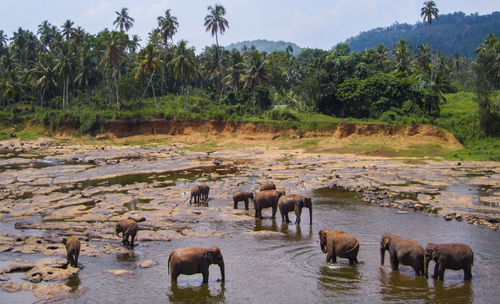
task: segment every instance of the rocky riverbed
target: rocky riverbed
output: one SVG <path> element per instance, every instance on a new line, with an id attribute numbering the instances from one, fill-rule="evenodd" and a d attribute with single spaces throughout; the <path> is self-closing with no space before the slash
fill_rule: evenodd
<path id="1" fill-rule="evenodd" d="M 141 224 L 137 242 L 162 241 L 193 237 L 228 236 L 236 232 L 228 228 L 228 223 L 253 220 L 253 209 L 249 211 L 232 209 L 232 193 L 238 189 L 256 191 L 261 183 L 271 180 L 289 193 L 306 193 L 319 188 L 338 187 L 359 193 L 365 202 L 395 209 L 395 213 L 420 212 L 450 220 L 463 221 L 496 231 L 500 225 L 500 164 L 496 162 L 468 162 L 420 160 L 407 160 L 349 155 L 308 154 L 298 150 L 282 150 L 259 147 L 205 152 L 190 152 L 184 145 L 176 144 L 147 148 L 136 146 L 72 145 L 44 139 L 24 142 L 16 140 L 0 142 L 0 252 L 24 253 L 46 256 L 65 256 L 65 249 L 60 238 L 75 234 L 82 242 L 81 256 L 96 256 L 109 253 L 125 253 L 129 251 L 120 245 L 120 239 L 114 235 L 114 226 L 118 221 L 130 217 L 145 217 L 146 221 Z M 42 260 L 27 265 L 23 261 L 7 264 L 0 272 L 0 288 L 5 291 L 31 290 L 36 297 L 45 299 L 69 292 L 68 288 L 51 287 L 43 293 L 43 282 L 61 282 L 79 270 L 62 266 L 60 260 Z M 208 183 L 211 188 L 208 206 L 190 205 L 189 200 L 189 188 L 199 183 Z M 29 283 L 9 282 L 8 273 L 13 271 L 28 271 L 23 279 Z"/>

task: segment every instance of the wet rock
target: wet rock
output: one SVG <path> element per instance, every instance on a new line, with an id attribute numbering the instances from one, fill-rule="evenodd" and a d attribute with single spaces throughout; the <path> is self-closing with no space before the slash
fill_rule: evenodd
<path id="1" fill-rule="evenodd" d="M 23 278 L 23 279 L 31 282 L 36 283 L 43 281 L 50 282 L 58 282 L 67 280 L 70 277 L 78 272 L 80 268 L 76 268 L 69 266 L 66 269 L 47 266 L 36 266 L 29 270 Z"/>
<path id="2" fill-rule="evenodd" d="M 422 204 L 415 204 L 413 207 L 414 211 L 422 211 L 424 209 L 424 205 Z"/>
<path id="3" fill-rule="evenodd" d="M 2 274 L 0 274 L 0 281 L 9 281 L 10 279 L 10 277 L 6 275 Z"/>
<path id="4" fill-rule="evenodd" d="M 12 292 L 27 291 L 32 291 L 35 287 L 35 285 L 31 283 L 20 283 L 11 282 L 7 283 L 0 283 L 0 289 L 5 292 L 14 293 Z"/>
<path id="5" fill-rule="evenodd" d="M 141 268 L 149 268 L 154 266 L 157 265 L 157 262 L 152 260 L 144 260 L 142 261 L 136 262 L 136 265 Z"/>
<path id="6" fill-rule="evenodd" d="M 454 219 L 456 216 L 456 212 L 452 212 L 454 213 L 450 213 L 446 214 L 443 218 L 447 221 L 450 221 Z"/>
<path id="7" fill-rule="evenodd" d="M 71 288 L 65 285 L 61 284 L 53 284 L 49 285 L 37 284 L 33 290 L 32 290 L 35 297 L 42 300 L 47 300 L 60 298 L 64 296 L 69 294 L 71 292 Z"/>
<path id="8" fill-rule="evenodd" d="M 124 275 L 132 274 L 133 272 L 133 271 L 122 269 L 109 269 L 111 270 L 107 270 L 104 272 L 111 273 L 117 276 Z"/>

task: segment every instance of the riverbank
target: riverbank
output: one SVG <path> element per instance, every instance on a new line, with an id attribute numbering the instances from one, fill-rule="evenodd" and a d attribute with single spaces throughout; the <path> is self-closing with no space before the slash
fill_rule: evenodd
<path id="1" fill-rule="evenodd" d="M 261 183 L 271 180 L 289 193 L 310 193 L 314 190 L 323 188 L 344 189 L 356 192 L 366 203 L 394 209 L 394 216 L 403 216 L 415 212 L 442 217 L 447 220 L 460 221 L 495 230 L 500 227 L 500 166 L 498 162 L 447 161 L 418 158 L 393 158 L 317 152 L 306 152 L 306 148 L 292 148 L 294 142 L 287 140 L 228 139 L 213 146 L 190 135 L 172 137 L 169 144 L 132 145 L 133 138 L 122 139 L 121 145 L 79 143 L 41 139 L 34 141 L 2 141 L 0 163 L 0 252 L 50 256 L 65 256 L 65 250 L 59 239 L 64 236 L 75 235 L 82 240 L 81 256 L 93 257 L 108 254 L 125 254 L 129 251 L 120 245 L 120 240 L 114 234 L 114 224 L 128 217 L 146 217 L 136 240 L 140 243 L 170 241 L 194 238 L 230 237 L 243 232 L 234 232 L 233 224 L 254 222 L 253 211 L 233 210 L 232 193 L 237 189 L 256 191 Z M 189 205 L 189 188 L 201 182 L 211 185 L 208 207 Z M 24 290 L 29 287 L 13 282 L 2 284 L 4 290 Z M 50 272 L 60 274 L 59 261 L 50 261 Z M 26 269 L 24 261 L 17 261 L 10 269 Z M 251 233 L 263 236 L 276 234 L 280 232 L 259 231 Z M 66 269 L 60 276 L 46 276 L 56 281 L 67 277 Z M 45 280 L 43 274 L 33 279 L 41 285 Z M 64 293 L 69 289 L 61 287 L 57 292 Z M 265 209 L 264 216 L 270 216 L 270 210 Z"/>

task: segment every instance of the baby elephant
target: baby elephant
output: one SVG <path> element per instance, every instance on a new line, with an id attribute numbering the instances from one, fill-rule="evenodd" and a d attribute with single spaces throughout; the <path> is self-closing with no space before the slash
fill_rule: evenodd
<path id="1" fill-rule="evenodd" d="M 393 270 L 398 270 L 399 263 L 412 267 L 417 275 L 424 275 L 424 247 L 415 241 L 410 239 L 403 239 L 399 236 L 388 233 L 383 233 L 380 243 L 381 267 L 382 268 L 384 264 L 385 251 L 389 251 L 390 263 Z"/>
<path id="2" fill-rule="evenodd" d="M 219 248 L 215 246 L 210 248 L 192 247 L 185 247 L 176 249 L 170 254 L 168 262 L 168 270 L 171 274 L 171 281 L 173 285 L 177 283 L 177 278 L 180 274 L 191 275 L 198 273 L 201 273 L 203 277 L 203 283 L 208 283 L 209 271 L 209 267 L 211 264 L 215 264 L 219 265 L 221 273 L 221 282 L 224 283 L 225 279 L 224 259 Z"/>
<path id="3" fill-rule="evenodd" d="M 296 218 L 295 224 L 300 224 L 301 218 L 301 212 L 304 207 L 309 208 L 310 221 L 310 225 L 312 225 L 312 206 L 311 197 L 306 195 L 288 194 L 290 195 L 281 196 L 278 202 L 278 206 L 283 221 L 286 221 L 286 223 L 291 223 L 288 216 L 288 212 L 293 211 L 295 212 Z"/>
<path id="4" fill-rule="evenodd" d="M 425 275 L 428 278 L 428 267 L 431 260 L 434 260 L 435 264 L 434 271 L 434 279 L 444 280 L 444 273 L 445 269 L 459 270 L 463 268 L 464 274 L 464 280 L 471 280 L 472 276 L 471 269 L 474 257 L 472 249 L 468 245 L 459 243 L 443 244 L 436 244 L 430 243 L 426 246 L 424 255 Z"/>
<path id="5" fill-rule="evenodd" d="M 69 263 L 72 267 L 78 267 L 78 259 L 80 251 L 80 243 L 79 239 L 74 236 L 69 236 L 71 237 L 63 238 L 62 243 L 65 244 L 67 253 L 67 259 Z"/>
<path id="6" fill-rule="evenodd" d="M 189 202 L 190 204 L 192 203 L 192 199 L 194 198 L 194 202 L 195 204 L 199 203 L 201 196 L 201 190 L 200 185 L 195 185 L 197 186 L 193 186 L 190 191 L 190 198 Z"/>
<path id="7" fill-rule="evenodd" d="M 208 199 L 210 188 L 207 184 L 203 184 L 199 186 L 200 188 L 200 198 L 205 201 L 208 200 Z"/>
<path id="8" fill-rule="evenodd" d="M 345 258 L 349 259 L 350 264 L 358 263 L 357 256 L 359 249 L 359 243 L 357 239 L 343 231 L 333 231 L 326 229 L 322 229 L 324 230 L 319 231 L 320 243 L 320 247 L 323 253 L 327 253 L 326 261 L 329 262 L 336 263 L 336 257 Z"/>
<path id="9" fill-rule="evenodd" d="M 137 222 L 144 221 L 144 218 L 141 219 L 137 221 L 134 219 L 131 218 L 124 220 L 117 224 L 115 228 L 116 235 L 118 236 L 121 231 L 123 239 L 121 243 L 125 246 L 129 246 L 131 248 L 135 247 L 134 246 L 134 240 L 139 229 Z M 129 241 L 129 236 L 131 240 Z"/>
<path id="10" fill-rule="evenodd" d="M 254 197 L 253 192 L 239 190 L 235 192 L 234 191 L 233 197 L 234 207 L 232 208 L 237 209 L 238 209 L 238 202 L 240 201 L 244 201 L 245 205 L 245 210 L 249 210 L 249 199 L 254 200 Z"/>

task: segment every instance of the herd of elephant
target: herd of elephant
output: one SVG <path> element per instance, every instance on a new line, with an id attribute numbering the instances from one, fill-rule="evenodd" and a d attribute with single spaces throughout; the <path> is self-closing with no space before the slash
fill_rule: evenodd
<path id="1" fill-rule="evenodd" d="M 383 233 L 380 243 L 381 269 L 384 265 L 385 251 L 389 252 L 390 263 L 393 270 L 398 270 L 399 264 L 412 267 L 416 275 L 428 277 L 428 268 L 431 260 L 435 262 L 433 278 L 444 280 L 445 269 L 464 270 L 464 281 L 472 278 L 471 269 L 474 258 L 473 251 L 468 245 L 459 243 L 447 244 L 437 244 L 429 243 L 425 248 L 416 241 L 409 239 L 404 239 L 399 236 L 389 233 Z M 253 200 L 255 211 L 255 218 L 262 219 L 262 208 L 272 208 L 272 217 L 274 220 L 278 207 L 283 222 L 290 223 L 287 213 L 294 211 L 296 215 L 296 224 L 300 224 L 301 211 L 304 207 L 309 208 L 310 224 L 312 226 L 312 201 L 310 196 L 293 194 L 286 195 L 284 190 L 277 190 L 275 183 L 267 182 L 260 186 L 260 190 L 254 197 L 253 192 L 237 190 L 233 195 L 234 210 L 238 208 L 238 202 L 242 201 L 246 204 L 244 209 L 249 210 L 249 200 Z M 223 255 L 217 246 L 206 248 L 189 246 L 172 250 L 168 260 L 168 270 L 171 275 L 172 284 L 177 284 L 177 279 L 180 274 L 189 275 L 201 273 L 203 277 L 203 283 L 208 283 L 209 269 L 210 264 L 219 265 L 221 273 L 221 282 L 225 282 L 225 269 Z M 319 231 L 320 247 L 322 252 L 327 254 L 326 261 L 336 263 L 337 257 L 348 259 L 350 264 L 358 263 L 357 257 L 360 247 L 358 240 L 344 231 L 333 231 L 324 229 Z M 138 219 L 129 218 L 117 224 L 115 230 L 117 237 L 122 232 L 122 245 L 134 248 L 134 240 L 139 228 L 137 223 L 145 220 L 144 218 Z M 80 242 L 75 236 L 62 239 L 67 251 L 67 258 L 70 265 L 77 267 L 80 248 Z M 194 203 L 207 202 L 210 188 L 207 184 L 194 186 L 191 190 L 190 205 L 194 197 Z"/>

